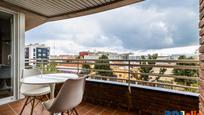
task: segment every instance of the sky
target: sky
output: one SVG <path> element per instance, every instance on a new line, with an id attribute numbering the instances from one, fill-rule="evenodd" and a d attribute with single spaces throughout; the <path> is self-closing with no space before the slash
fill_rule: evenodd
<path id="1" fill-rule="evenodd" d="M 133 52 L 138 54 L 142 54 L 155 52 L 169 54 L 190 53 L 194 53 L 198 46 L 198 29 L 199 11 L 198 0 L 171 0 L 171 2 L 168 0 L 146 0 L 146 1 L 115 9 L 99 13 L 81 17 L 51 22 L 46 23 L 26 32 L 26 44 L 35 43 L 41 43 L 51 47 L 51 55 L 70 54 L 77 54 L 81 51 L 104 51 L 124 53 L 125 52 Z"/>

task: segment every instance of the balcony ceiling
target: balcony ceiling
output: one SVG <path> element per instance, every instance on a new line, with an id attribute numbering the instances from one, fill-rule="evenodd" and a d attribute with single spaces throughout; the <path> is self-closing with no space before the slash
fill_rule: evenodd
<path id="1" fill-rule="evenodd" d="M 138 2 L 142 1 L 144 0 L 1 0 L 0 2 L 0 6 L 6 7 L 12 9 L 19 11 L 19 10 L 25 13 L 26 14 L 31 14 L 39 16 L 43 18 L 47 21 L 53 21 L 58 20 L 65 19 L 82 16 L 100 12 L 120 7 Z M 30 19 L 32 18 L 30 17 L 26 17 Z"/>

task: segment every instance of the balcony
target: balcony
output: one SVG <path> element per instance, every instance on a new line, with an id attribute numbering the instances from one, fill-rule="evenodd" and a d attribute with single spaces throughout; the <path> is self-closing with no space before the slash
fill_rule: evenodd
<path id="1" fill-rule="evenodd" d="M 82 103 L 76 108 L 78 111 L 80 115 L 112 115 L 110 114 L 119 115 L 133 115 L 137 114 L 137 113 L 123 109 L 119 108 L 108 107 L 103 105 L 97 105 L 85 102 L 83 103 Z M 1 115 L 18 115 L 20 113 L 21 107 L 22 107 L 25 100 L 21 100 L 19 101 L 18 101 L 3 105 L 0 106 L 0 111 Z M 49 115 L 49 112 L 44 109 L 43 108 L 40 104 L 38 104 L 34 111 L 34 115 Z M 30 106 L 26 108 L 26 109 L 23 113 L 23 115 L 29 115 L 31 107 Z"/>
<path id="2" fill-rule="evenodd" d="M 34 66 L 40 68 L 45 73 L 51 73 L 62 72 L 79 74 L 80 76 L 87 75 L 90 77 L 87 78 L 83 103 L 86 103 L 96 105 L 105 106 L 109 108 L 122 108 L 125 112 L 130 111 L 135 113 L 133 114 L 156 114 L 154 115 L 163 114 L 168 110 L 184 110 L 188 112 L 191 111 L 199 111 L 199 107 L 198 105 L 199 101 L 198 86 L 198 74 L 199 62 L 196 60 L 104 60 L 99 63 L 98 60 L 74 59 L 66 60 L 59 59 L 61 60 L 25 60 L 26 68 L 30 68 Z M 171 71 L 176 70 L 195 70 L 195 76 L 176 75 Z M 143 67 L 148 67 L 152 68 L 155 72 L 147 73 L 143 73 L 140 71 L 135 71 Z M 109 65 L 111 68 L 111 70 L 106 70 L 93 68 L 97 65 Z M 106 76 L 98 75 L 97 72 L 113 72 L 113 76 Z M 148 80 L 142 79 L 140 75 L 146 75 L 151 76 Z M 160 68 L 166 68 L 166 72 L 162 73 L 158 73 Z M 56 95 L 60 88 L 62 84 L 58 84 L 56 88 Z M 179 83 L 174 80 L 184 80 L 184 83 Z M 90 65 L 90 68 L 84 68 L 83 65 Z M 188 84 L 189 80 L 194 81 L 192 84 Z M 104 61 L 108 61 L 108 64 L 102 62 Z M 111 109 L 113 114 L 115 110 Z M 147 62 L 143 63 L 140 62 Z"/>
<path id="3" fill-rule="evenodd" d="M 200 56 L 200 61 L 190 60 L 153 60 L 156 64 L 143 64 L 139 62 L 153 62 L 150 60 L 110 60 L 109 59 L 112 71 L 108 70 L 98 69 L 92 67 L 88 69 L 86 68 L 82 68 L 83 63 L 91 65 L 96 64 L 96 60 L 27 60 L 26 67 L 36 66 L 43 70 L 44 73 L 57 72 L 69 72 L 84 75 L 84 72 L 90 71 L 89 76 L 87 80 L 84 98 L 84 103 L 108 106 L 112 106 L 115 108 L 123 108 L 126 110 L 130 110 L 134 111 L 138 114 L 163 114 L 165 110 L 184 110 L 189 111 L 194 110 L 198 111 L 198 95 L 198 80 L 200 87 L 200 109 L 204 114 L 204 93 L 202 89 L 204 89 L 204 72 L 204 67 L 203 63 L 204 59 L 204 7 L 204 0 L 199 1 L 200 10 L 199 8 L 200 16 L 199 31 L 200 46 L 199 50 Z M 0 35 L 12 36 L 12 38 L 0 40 L 5 46 L 0 45 L 0 49 L 4 49 L 0 53 L 5 52 L 2 57 L 7 60 L 3 63 L 1 62 L 0 66 L 2 69 L 1 74 L 10 73 L 9 77 L 5 78 L 2 78 L 1 84 L 3 90 L 0 94 L 2 100 L 1 103 L 7 103 L 3 100 L 8 98 L 9 102 L 20 98 L 19 93 L 19 79 L 21 75 L 21 71 L 24 67 L 24 40 L 25 42 L 24 32 L 33 28 L 46 22 L 83 16 L 116 8 L 143 1 L 144 0 L 113 0 L 109 1 L 103 0 L 94 0 L 94 2 L 87 1 L 86 3 L 73 1 L 66 1 L 62 4 L 58 2 L 36 1 L 37 2 L 25 1 L 2 0 L 0 3 L 0 12 L 3 19 L 7 19 L 9 23 L 1 26 L 7 34 L 2 34 Z M 167 72 L 164 74 L 159 72 L 158 68 L 166 68 L 170 71 L 175 69 L 186 70 L 192 70 L 196 73 L 194 76 L 176 75 Z M 5 114 L 17 114 L 18 112 L 11 106 L 16 103 L 0 106 L 1 115 L 4 113 L 5 107 L 10 109 Z M 148 72 L 139 72 L 134 70 L 143 67 L 155 68 L 154 73 Z M 102 76 L 95 73 L 112 72 L 117 76 Z M 199 78 L 198 77 L 198 66 L 200 65 Z M 56 90 L 56 92 L 60 89 L 60 83 Z M 61 64 L 67 64 L 70 66 L 67 67 Z M 176 79 L 183 82 L 175 82 Z M 121 66 L 121 68 L 118 67 L 114 68 L 114 66 Z M 8 38 L 4 36 L 0 38 Z M 189 81 L 193 81 L 193 83 L 189 83 Z M 143 77 L 148 76 L 148 79 Z M 99 63 L 98 63 L 98 65 L 104 65 Z M 190 65 L 186 64 L 190 62 Z M 22 105 L 17 105 L 18 107 Z M 164 63 L 166 64 L 159 64 Z"/>

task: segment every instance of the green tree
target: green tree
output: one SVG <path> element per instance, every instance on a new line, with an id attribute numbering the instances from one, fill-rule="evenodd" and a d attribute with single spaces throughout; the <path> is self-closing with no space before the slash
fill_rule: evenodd
<path id="1" fill-rule="evenodd" d="M 90 70 L 91 68 L 89 64 L 83 63 L 82 67 L 82 71 L 79 73 L 84 74 L 90 74 L 91 71 Z"/>
<path id="2" fill-rule="evenodd" d="M 110 69 L 110 64 L 107 56 L 105 55 L 101 55 L 103 56 L 100 56 L 98 60 L 95 62 L 94 69 L 98 69 L 96 70 L 96 74 L 98 75 L 105 76 L 111 76 L 112 78 L 113 74 L 111 67 Z M 108 70 L 106 71 L 97 71 L 98 70 Z"/>
<path id="3" fill-rule="evenodd" d="M 168 69 L 164 68 L 160 68 L 160 69 L 158 77 L 154 78 L 156 79 L 151 82 L 156 82 L 154 81 L 158 82 L 159 80 L 166 71 Z"/>
<path id="4" fill-rule="evenodd" d="M 149 79 L 149 75 L 147 74 L 153 73 L 153 69 L 152 71 L 153 66 L 145 66 L 148 65 L 155 65 L 155 61 L 142 61 L 145 60 L 156 60 L 158 58 L 158 54 L 152 54 L 151 56 L 149 53 L 147 59 L 145 56 L 141 56 L 140 66 L 141 64 L 142 66 L 141 65 L 139 69 L 140 73 L 145 73 L 140 75 L 141 80 L 143 80 L 148 81 Z"/>
<path id="5" fill-rule="evenodd" d="M 139 69 L 140 73 L 143 73 L 140 75 L 140 79 L 143 80 L 148 81 L 149 79 L 149 74 L 153 73 L 154 72 L 153 70 L 153 66 L 157 63 L 153 60 L 156 60 L 158 58 L 158 54 L 151 54 L 153 55 L 148 54 L 147 59 L 145 56 L 141 56 L 141 59 L 145 61 L 141 61 L 140 64 L 141 65 Z M 159 74 L 161 74 L 155 78 L 156 79 L 151 82 L 158 81 L 160 79 L 161 75 L 163 75 L 166 71 L 168 69 L 164 68 L 160 68 Z M 149 60 L 151 61 L 146 61 Z"/>
<path id="6" fill-rule="evenodd" d="M 193 77 L 197 77 L 198 75 L 198 70 L 194 69 L 183 69 L 175 68 L 174 70 L 173 68 L 173 72 L 175 75 L 182 76 Z M 186 85 L 190 86 L 197 83 L 197 82 L 196 80 L 188 79 L 175 78 L 175 81 L 179 84 Z M 176 63 L 176 65 L 183 66 L 194 66 L 197 64 L 193 63 Z M 187 57 L 184 55 L 180 56 L 179 56 L 178 60 L 191 60 L 194 58 L 192 57 Z"/>
<path id="7" fill-rule="evenodd" d="M 44 72 L 47 73 L 54 73 L 58 72 L 57 69 L 57 63 L 53 61 L 51 61 L 47 66 Z"/>

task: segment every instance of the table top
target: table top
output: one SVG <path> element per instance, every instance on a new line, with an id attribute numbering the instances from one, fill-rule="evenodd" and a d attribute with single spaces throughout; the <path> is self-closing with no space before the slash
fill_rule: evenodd
<path id="1" fill-rule="evenodd" d="M 28 84 L 36 85 L 49 84 L 62 83 L 66 81 L 68 79 L 74 79 L 78 78 L 78 75 L 74 74 L 66 73 L 57 73 L 55 74 L 48 74 L 36 75 L 23 78 L 20 80 L 21 83 Z"/>

